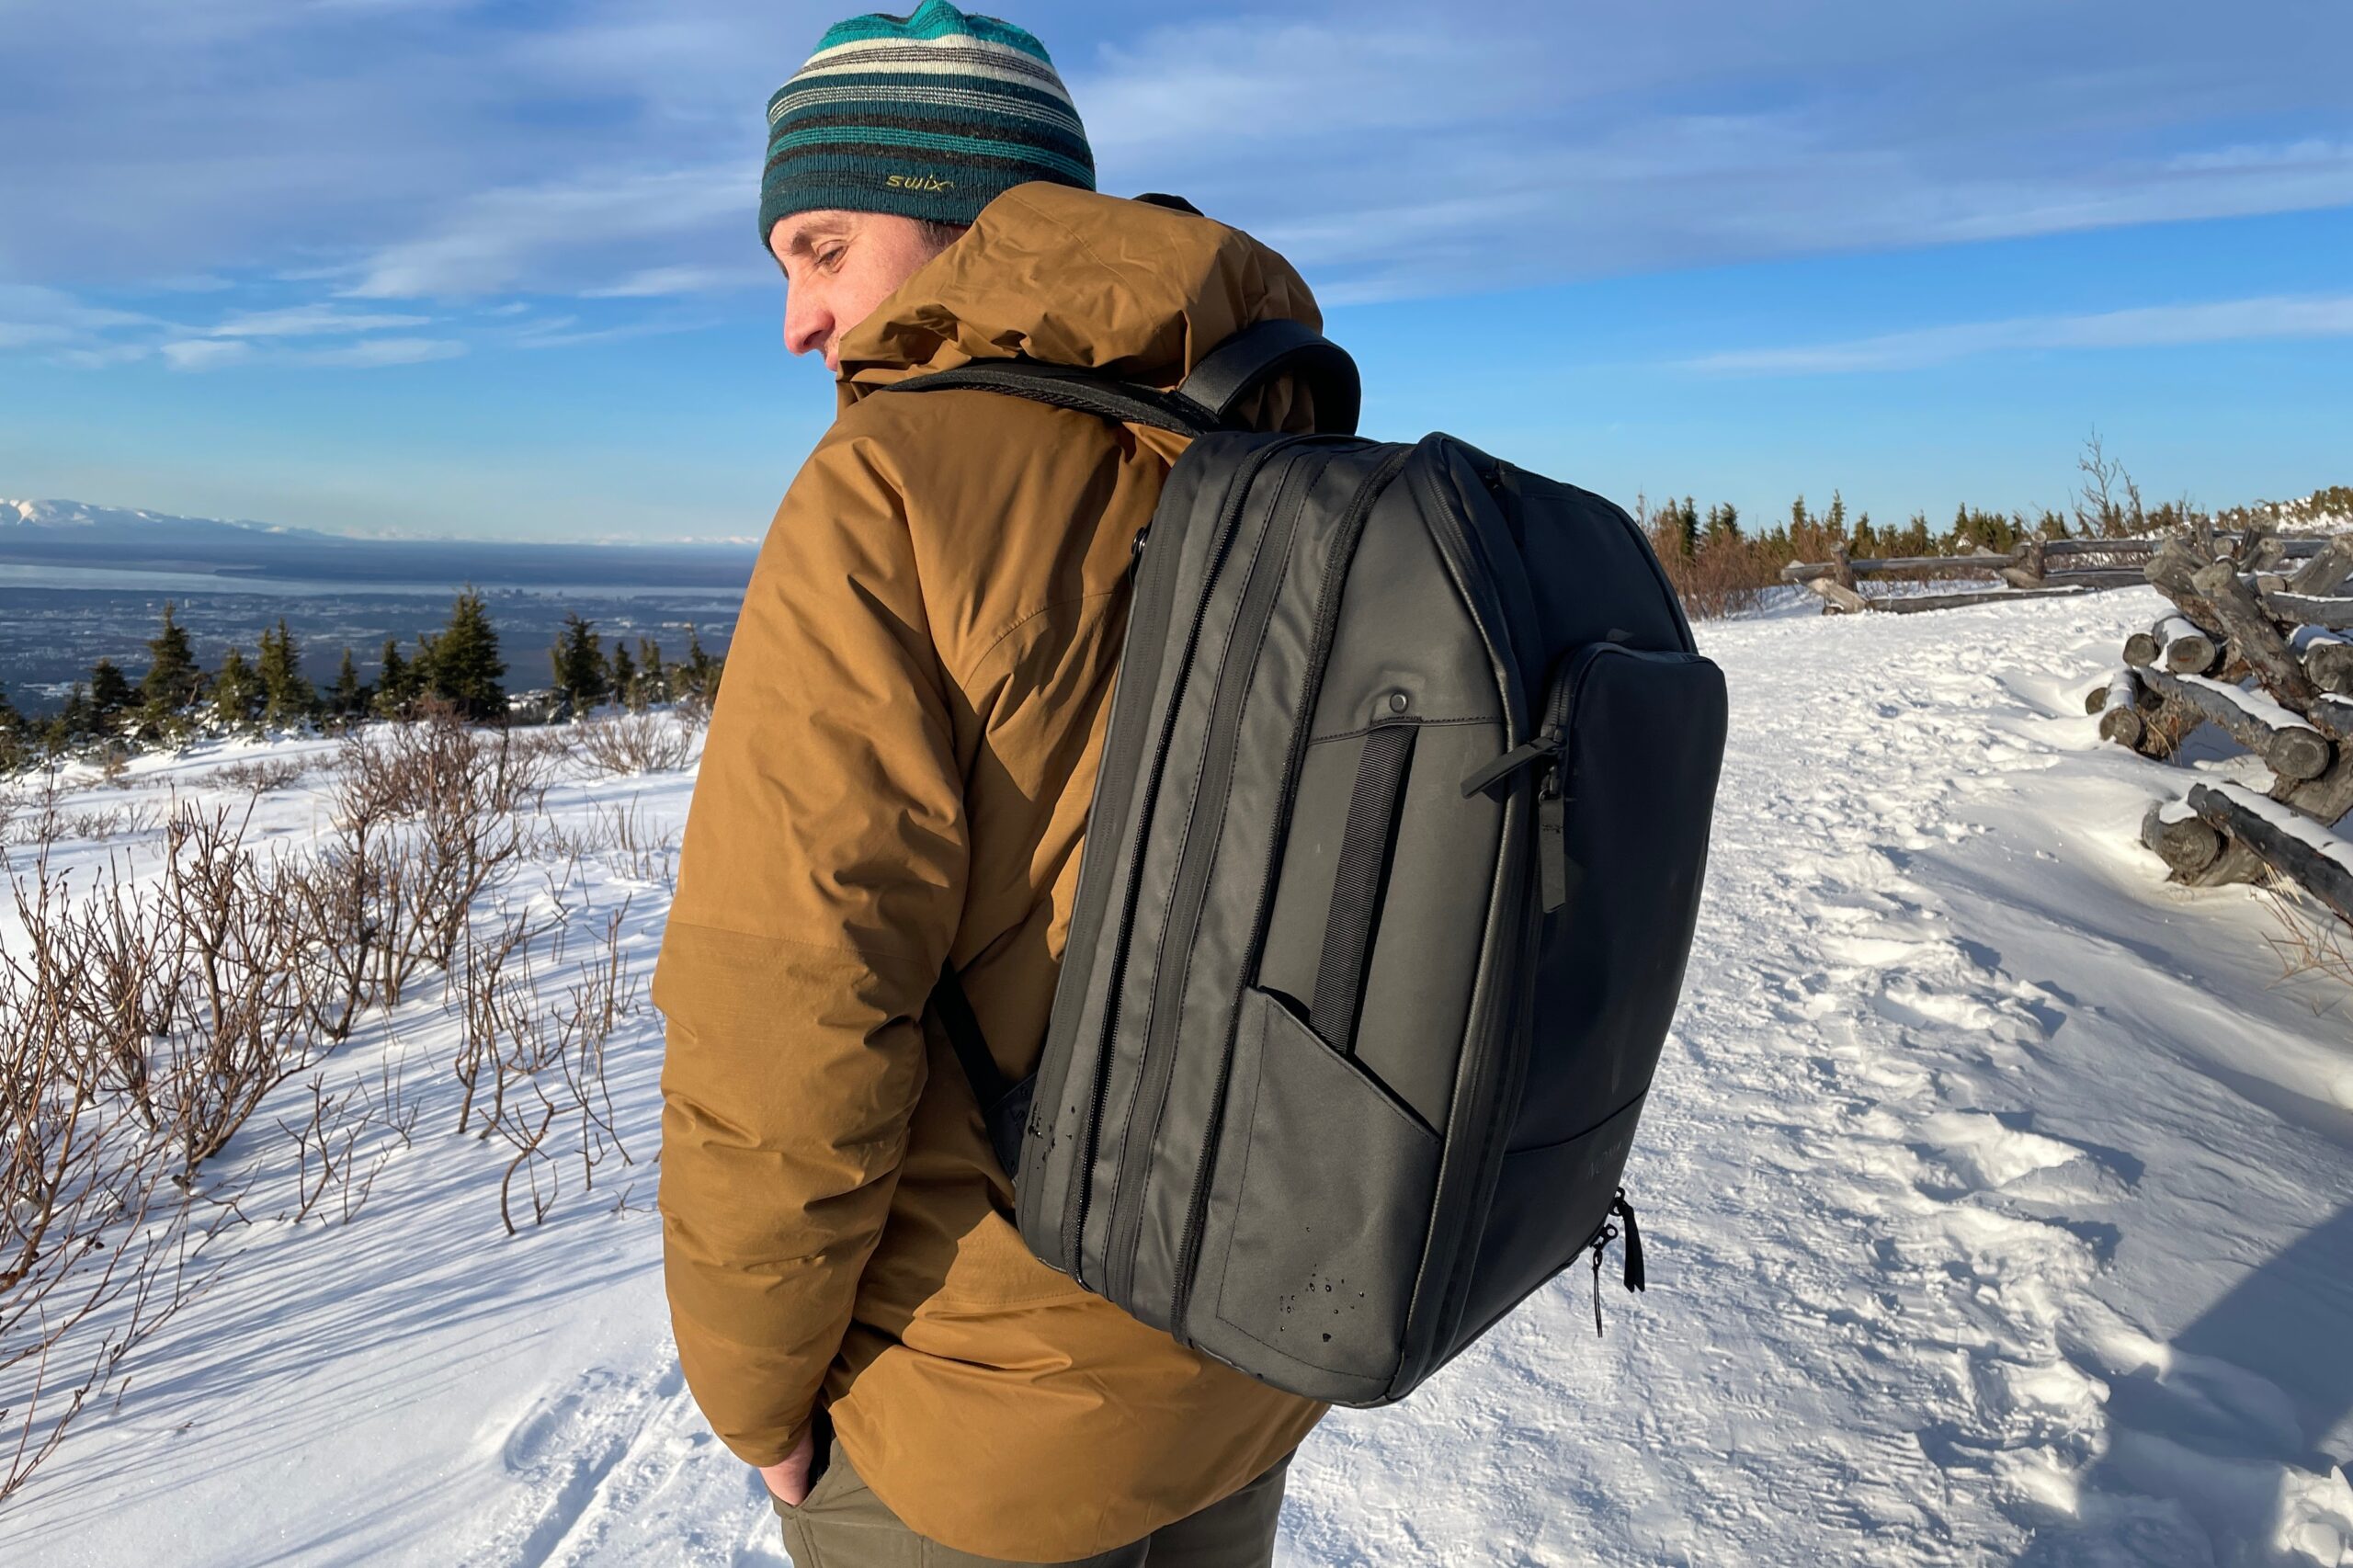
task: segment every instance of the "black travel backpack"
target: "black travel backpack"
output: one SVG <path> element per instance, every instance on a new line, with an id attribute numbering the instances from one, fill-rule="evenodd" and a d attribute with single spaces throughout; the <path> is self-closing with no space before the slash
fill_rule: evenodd
<path id="1" fill-rule="evenodd" d="M 1298 322 L 1253 326 L 1211 353 L 1175 394 L 1032 361 L 986 362 L 898 382 L 892 391 L 988 389 L 1190 435 L 1139 549 L 1132 608 L 1086 841 L 1075 907 L 1039 1074 L 1006 1086 L 950 971 L 933 997 L 1016 1182 L 1018 1228 L 1040 1258 L 1179 1340 L 1276 1386 L 1318 1400 L 1367 1406 L 1398 1400 L 1557 1272 L 1623 1233 L 1626 1287 L 1643 1288 L 1640 1243 L 1619 1182 L 1680 988 L 1695 923 L 1726 724 L 1726 696 L 1641 531 L 1604 498 L 1514 468 L 1442 434 L 1404 446 L 1357 438 L 1358 376 L 1347 356 Z M 1280 373 L 1312 392 L 1318 435 L 1254 434 L 1228 425 L 1246 393 Z"/>

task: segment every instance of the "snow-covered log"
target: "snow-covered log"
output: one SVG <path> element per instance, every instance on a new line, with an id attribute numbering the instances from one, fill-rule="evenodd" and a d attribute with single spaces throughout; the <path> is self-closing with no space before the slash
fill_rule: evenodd
<path id="1" fill-rule="evenodd" d="M 2043 551 L 2047 561 L 2058 561 L 2084 555 L 2108 556 L 2120 559 L 2144 558 L 2151 554 L 2155 545 L 2151 540 L 2143 538 L 2111 539 L 2072 538 L 2044 541 Z"/>
<path id="2" fill-rule="evenodd" d="M 2353 629 L 2353 597 L 2320 597 L 2281 591 L 2264 596 L 2264 608 L 2278 619 L 2291 624 L 2309 625 L 2332 630 Z"/>
<path id="3" fill-rule="evenodd" d="M 2015 562 L 2011 554 L 1993 554 L 1896 558 L 1853 558 L 1846 564 L 1854 575 L 1986 576 Z M 1785 581 L 1802 582 L 1838 575 L 1836 562 L 1795 562 L 1782 569 Z"/>
<path id="4" fill-rule="evenodd" d="M 2328 539 L 2303 565 L 2287 580 L 2286 592 L 2302 596 L 2334 596 L 2353 574 L 2353 534 L 2338 534 Z"/>
<path id="5" fill-rule="evenodd" d="M 2071 582 L 2035 589 L 2001 588 L 1970 592 L 1929 595 L 1909 595 L 1871 601 L 1870 608 L 1897 613 L 1915 613 L 1989 603 L 2079 596 L 2092 590 L 2087 586 Z"/>
<path id="6" fill-rule="evenodd" d="M 2015 563 L 2002 567 L 1998 574 L 2014 587 L 2030 590 L 2045 585 L 2048 541 L 2038 533 L 2022 542 L 2016 552 Z"/>
<path id="7" fill-rule="evenodd" d="M 2184 617 L 2177 615 L 2161 621 L 2155 631 L 2161 644 L 2160 662 L 2173 674 L 2210 675 L 2222 659 L 2222 649 L 2214 640 Z"/>
<path id="8" fill-rule="evenodd" d="M 2200 818 L 2236 843 L 2244 845 L 2271 869 L 2294 882 L 2348 922 L 2353 922 L 2353 842 L 2269 799 L 2234 784 L 2200 784 L 2192 786 L 2187 802 Z"/>
<path id="9" fill-rule="evenodd" d="M 1824 613 L 1862 613 L 1872 607 L 1856 589 L 1841 585 L 1832 576 L 1818 576 L 1804 580 L 1804 586 L 1824 601 Z"/>
<path id="10" fill-rule="evenodd" d="M 2311 722 L 2260 692 L 2252 692 L 2209 678 L 2146 669 L 2137 676 L 2156 695 L 2220 727 L 2260 758 L 2280 778 L 2299 782 L 2318 778 L 2329 769 L 2337 753 L 2330 739 Z"/>
<path id="11" fill-rule="evenodd" d="M 2138 750 L 2147 727 L 2140 710 L 2143 692 L 2134 672 L 2130 668 L 2118 672 L 2107 687 L 2097 689 L 2087 700 L 2087 707 L 2100 718 L 2099 733 L 2105 741 Z"/>
<path id="12" fill-rule="evenodd" d="M 2168 537 L 2160 543 L 2143 566 L 2143 578 L 2172 600 L 2184 617 L 2218 642 L 2226 634 L 2221 619 L 2206 598 L 2191 583 L 2196 573 L 2211 563 L 2179 537 Z"/>
<path id="13" fill-rule="evenodd" d="M 2320 695 L 2260 601 L 2229 562 L 2216 562 L 2193 574 L 2190 585 L 2211 604 L 2239 656 L 2245 660 L 2272 696 L 2300 712 Z"/>
<path id="14" fill-rule="evenodd" d="M 2210 869 L 2221 855 L 2225 842 L 2223 834 L 2181 801 L 2153 802 L 2143 817 L 2140 835 L 2143 846 L 2158 856 L 2176 875 L 2188 880 Z"/>
<path id="15" fill-rule="evenodd" d="M 2216 642 L 2178 613 L 2161 618 L 2147 632 L 2132 633 L 2124 645 L 2124 661 L 2129 666 L 2144 667 L 2160 665 L 2176 674 L 2208 674 L 2220 657 Z"/>
<path id="16" fill-rule="evenodd" d="M 2111 707 L 2127 705 L 2138 700 L 2139 686 L 2131 667 L 2119 672 L 2107 684 L 2090 688 L 2086 694 L 2085 710 L 2088 716 L 2099 716 Z"/>

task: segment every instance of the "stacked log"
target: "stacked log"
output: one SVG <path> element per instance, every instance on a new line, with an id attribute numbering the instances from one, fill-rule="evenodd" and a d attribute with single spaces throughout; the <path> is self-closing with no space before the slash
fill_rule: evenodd
<path id="1" fill-rule="evenodd" d="M 2154 803 L 2141 825 L 2141 840 L 2184 884 L 2207 887 L 2273 877 L 2293 882 L 2327 908 L 2353 922 L 2353 842 L 2336 830 L 2353 810 L 2353 598 L 2342 593 L 2353 573 L 2353 534 L 2310 540 L 2252 535 L 2226 542 L 2172 536 L 2150 550 L 2143 574 L 2174 607 L 2147 630 L 2126 639 L 2123 669 L 2086 699 L 2105 739 L 2154 757 L 2170 756 L 2188 733 L 2208 725 L 2243 745 L 2271 775 L 2267 790 L 2201 781 L 2182 799 Z"/>

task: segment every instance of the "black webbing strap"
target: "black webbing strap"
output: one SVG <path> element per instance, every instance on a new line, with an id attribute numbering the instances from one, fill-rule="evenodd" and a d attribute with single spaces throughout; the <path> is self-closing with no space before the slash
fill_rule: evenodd
<path id="1" fill-rule="evenodd" d="M 1084 369 L 1022 359 L 982 361 L 885 384 L 878 391 L 913 392 L 956 390 L 983 390 L 1006 393 L 1118 421 L 1161 428 L 1195 437 L 1215 429 L 1217 423 L 1195 404 L 1175 394 L 1130 384 Z"/>
<path id="2" fill-rule="evenodd" d="M 1122 381 L 1089 369 L 1024 359 L 988 360 L 886 383 L 878 391 L 913 392 L 956 390 L 991 391 L 1192 437 L 1231 427 L 1234 409 L 1248 393 L 1278 375 L 1296 376 L 1313 395 L 1317 434 L 1354 435 L 1360 407 L 1360 382 L 1354 362 L 1345 352 L 1300 322 L 1283 320 L 1258 323 L 1227 338 L 1199 363 L 1176 392 Z"/>
<path id="3" fill-rule="evenodd" d="M 1349 802 L 1310 1013 L 1310 1025 L 1322 1040 L 1345 1052 L 1351 1050 L 1367 974 L 1375 916 L 1387 866 L 1399 799 L 1418 725 L 1392 724 L 1375 728 L 1367 737 Z"/>
<path id="4" fill-rule="evenodd" d="M 990 1052 L 982 1028 L 953 968 L 945 964 L 930 998 L 930 1007 L 938 1016 L 979 1103 L 991 1143 L 1007 1175 L 1017 1172 L 1035 1083 L 1034 1075 L 1009 1085 Z"/>

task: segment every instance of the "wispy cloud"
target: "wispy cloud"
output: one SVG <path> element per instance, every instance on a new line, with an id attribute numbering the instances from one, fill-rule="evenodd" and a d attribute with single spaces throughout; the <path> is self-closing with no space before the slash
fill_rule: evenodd
<path id="1" fill-rule="evenodd" d="M 252 346 L 247 342 L 233 339 L 199 338 L 166 342 L 161 345 L 158 351 L 167 365 L 175 370 L 196 371 L 213 369 L 244 361 L 252 355 Z"/>
<path id="2" fill-rule="evenodd" d="M 320 367 L 374 368 L 416 364 L 460 357 L 468 352 L 467 345 L 459 340 L 414 337 L 386 337 L 364 340 L 335 348 L 308 351 L 297 357 L 298 363 Z"/>
<path id="3" fill-rule="evenodd" d="M 581 297 L 588 299 L 667 298 L 767 282 L 773 273 L 749 262 L 741 267 L 673 266 L 639 270 L 612 283 L 581 290 Z"/>
<path id="4" fill-rule="evenodd" d="M 609 256 L 616 243 L 665 240 L 726 216 L 742 217 L 747 202 L 744 168 L 733 164 L 698 168 L 585 175 L 563 182 L 497 189 L 471 198 L 431 233 L 388 246 L 363 261 L 343 294 L 358 300 L 469 297 L 518 287 L 544 293 L 580 290 L 579 273 L 585 261 Z"/>
<path id="5" fill-rule="evenodd" d="M 1682 361 L 1681 368 L 1715 375 L 1807 375 L 1907 369 L 1993 353 L 2168 347 L 2245 340 L 2353 336 L 2353 294 L 2327 296 L 2273 296 L 2219 301 L 2162 305 L 2083 314 L 2033 316 L 1937 326 L 1822 344 L 1722 352 Z"/>
<path id="6" fill-rule="evenodd" d="M 1522 7 L 1506 25 L 1475 28 L 1427 0 L 1267 2 L 1151 27 L 1131 7 L 1033 0 L 1022 16 L 1053 48 L 1095 139 L 1107 189 L 1176 188 L 1284 245 L 1339 298 L 1427 295 L 1633 271 L 2353 203 L 2353 150 L 2341 75 L 2353 49 L 2353 6 L 2302 5 L 2292 22 L 2216 28 L 2205 0 L 1987 0 L 1947 7 L 1821 0 L 1757 24 L 1752 0 L 1655 0 L 1640 7 Z M 839 7 L 809 0 L 671 0 L 655 14 L 624 0 L 508 12 L 446 0 L 360 0 L 298 6 L 273 0 L 120 0 L 111 7 L 24 6 L 10 14 L 12 92 L 0 97 L 0 145 L 42 145 L 44 157 L 0 161 L 0 210 L 30 216 L 0 233 L 0 277 L 144 283 L 162 233 L 176 274 L 307 270 L 358 299 L 439 301 L 506 292 L 659 300 L 756 282 L 747 251 L 762 102 Z M 127 58 L 172 62 L 136 96 L 120 92 Z"/>
<path id="7" fill-rule="evenodd" d="M 430 318 L 422 315 L 354 312 L 318 302 L 262 312 L 244 312 L 233 315 L 209 329 L 212 336 L 229 338 L 272 338 L 321 335 L 344 335 L 426 325 Z"/>

